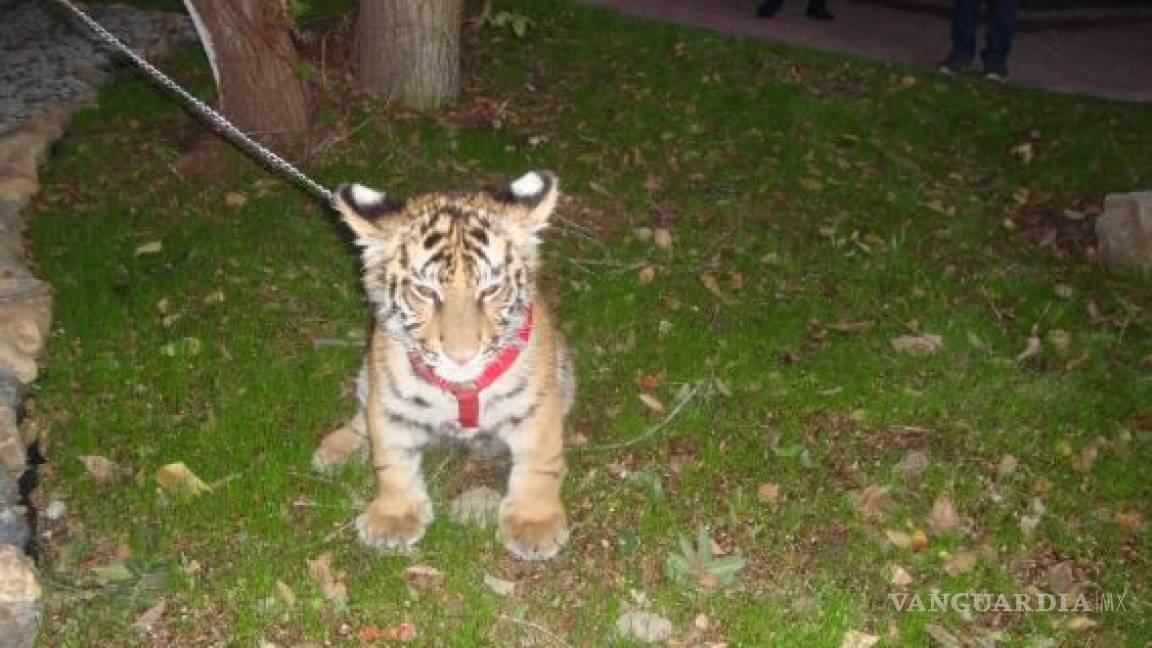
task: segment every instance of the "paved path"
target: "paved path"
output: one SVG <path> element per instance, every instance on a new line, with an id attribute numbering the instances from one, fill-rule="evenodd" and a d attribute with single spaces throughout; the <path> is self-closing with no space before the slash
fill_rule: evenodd
<path id="1" fill-rule="evenodd" d="M 807 0 L 788 0 L 784 8 L 771 21 L 752 17 L 758 0 L 576 0 L 584 4 L 608 7 L 627 13 L 795 45 L 921 65 L 933 65 L 942 59 L 948 50 L 949 21 L 946 17 L 867 3 L 831 0 L 830 9 L 838 16 L 834 22 L 813 21 L 802 16 Z M 1122 101 L 1152 102 L 1152 19 L 1133 19 L 1125 23 L 1037 28 L 1018 32 L 1009 64 L 1012 82 L 1059 92 L 1089 94 Z"/>

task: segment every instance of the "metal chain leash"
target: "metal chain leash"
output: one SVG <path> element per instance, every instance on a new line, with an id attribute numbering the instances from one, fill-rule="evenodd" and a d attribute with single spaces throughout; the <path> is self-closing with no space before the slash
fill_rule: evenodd
<path id="1" fill-rule="evenodd" d="M 134 51 L 69 0 L 53 0 L 83 23 L 104 41 L 129 59 L 144 71 L 152 80 L 184 100 L 195 113 L 258 161 L 290 178 L 327 205 L 331 205 L 333 198 L 332 192 L 310 178 L 289 162 L 253 139 L 234 125 L 224 116 L 187 91 Z"/>

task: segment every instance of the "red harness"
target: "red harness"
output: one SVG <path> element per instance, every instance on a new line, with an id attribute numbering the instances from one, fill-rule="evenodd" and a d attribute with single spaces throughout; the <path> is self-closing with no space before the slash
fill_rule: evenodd
<path id="1" fill-rule="evenodd" d="M 415 353 L 409 353 L 410 362 L 415 372 L 427 382 L 449 392 L 458 400 L 458 419 L 462 428 L 477 428 L 479 423 L 479 393 L 498 379 L 514 364 L 520 354 L 522 347 L 530 341 L 534 323 L 533 308 L 529 306 L 526 313 L 524 323 L 517 332 L 517 338 L 525 344 L 511 344 L 503 348 L 491 362 L 487 365 L 476 379 L 467 383 L 449 381 L 441 377 Z"/>

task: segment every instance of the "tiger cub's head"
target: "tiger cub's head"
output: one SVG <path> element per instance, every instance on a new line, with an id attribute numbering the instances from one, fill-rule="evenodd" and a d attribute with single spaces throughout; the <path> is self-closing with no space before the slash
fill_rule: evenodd
<path id="1" fill-rule="evenodd" d="M 474 379 L 503 346 L 513 341 L 534 298 L 538 233 L 546 227 L 559 195 L 557 178 L 548 171 L 532 171 L 500 190 L 453 194 L 434 193 L 395 202 L 381 192 L 359 185 L 343 185 L 337 189 L 334 205 L 362 249 L 364 285 L 378 324 L 392 337 L 417 354 L 444 379 L 463 382 Z"/>

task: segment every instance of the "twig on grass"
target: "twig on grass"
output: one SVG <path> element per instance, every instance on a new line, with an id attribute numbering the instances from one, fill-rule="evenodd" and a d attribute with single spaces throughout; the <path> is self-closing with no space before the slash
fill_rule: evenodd
<path id="1" fill-rule="evenodd" d="M 626 441 L 606 445 L 578 447 L 573 450 L 588 452 L 595 452 L 619 449 L 639 444 L 651 438 L 664 429 L 699 392 L 703 386 L 704 382 L 699 382 L 678 401 L 665 418 L 644 432 Z"/>
<path id="2" fill-rule="evenodd" d="M 558 645 L 567 647 L 571 646 L 563 638 L 539 624 L 505 614 L 500 614 L 497 620 L 506 621 L 537 631 L 550 640 Z"/>

